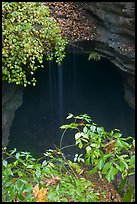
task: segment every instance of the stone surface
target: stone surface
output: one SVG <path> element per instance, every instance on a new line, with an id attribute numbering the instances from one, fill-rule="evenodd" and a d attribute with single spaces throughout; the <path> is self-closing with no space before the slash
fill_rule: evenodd
<path id="1" fill-rule="evenodd" d="M 3 82 L 2 87 L 2 145 L 3 147 L 8 145 L 8 141 L 9 141 L 8 137 L 9 137 L 10 130 L 15 113 L 15 112 L 21 105 L 23 101 L 23 87 L 16 86 L 15 84 L 10 84 Z"/>
<path id="2" fill-rule="evenodd" d="M 125 83 L 124 81 L 125 95 L 125 99 L 128 103 L 134 110 L 135 106 L 135 3 L 133 2 L 86 2 L 82 4 L 89 14 L 93 17 L 96 22 L 96 34 L 90 46 L 88 44 L 88 50 L 93 49 L 99 52 L 101 56 L 108 58 L 113 63 L 121 70 L 123 71 L 122 75 L 124 75 Z"/>
<path id="3" fill-rule="evenodd" d="M 128 73 L 133 74 L 135 73 L 135 64 L 134 66 L 135 58 L 135 6 L 134 2 L 89 2 L 84 4 L 83 5 L 83 6 L 90 14 L 96 21 L 96 34 L 94 40 L 97 47 L 96 49 L 103 55 L 101 56 L 105 56 L 107 50 L 107 55 L 113 56 L 112 62 L 116 64 L 120 69 Z"/>

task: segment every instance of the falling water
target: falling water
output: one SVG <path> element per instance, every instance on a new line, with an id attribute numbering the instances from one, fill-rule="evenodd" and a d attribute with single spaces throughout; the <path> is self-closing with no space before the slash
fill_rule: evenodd
<path id="1" fill-rule="evenodd" d="M 23 104 L 16 112 L 15 117 L 13 122 L 9 139 L 10 139 L 8 147 L 11 148 L 16 147 L 20 150 L 30 151 L 35 155 L 39 156 L 47 149 L 54 148 L 54 145 L 59 146 L 60 138 L 62 133 L 59 127 L 66 122 L 66 118 L 69 112 L 70 112 L 76 115 L 86 113 L 98 124 L 108 130 L 116 128 L 120 129 L 126 137 L 130 134 L 134 136 L 135 122 L 134 112 L 124 100 L 124 91 L 121 77 L 113 64 L 108 61 L 103 59 L 98 62 L 92 61 L 88 61 L 88 55 L 80 54 L 76 54 L 76 49 L 74 46 L 73 49 L 73 53 L 69 53 L 72 49 L 69 45 L 67 55 L 63 63 L 59 66 L 53 61 L 45 63 L 45 69 L 38 70 L 36 74 L 37 82 L 37 87 L 27 87 L 24 91 L 24 100 Z M 71 144 L 75 141 L 72 132 L 68 132 L 63 141 L 63 145 Z M 69 153 L 74 153 L 71 149 Z"/>

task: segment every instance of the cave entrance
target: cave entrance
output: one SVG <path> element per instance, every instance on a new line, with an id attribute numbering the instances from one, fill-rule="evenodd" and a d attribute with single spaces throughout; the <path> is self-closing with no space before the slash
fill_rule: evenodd
<path id="1" fill-rule="evenodd" d="M 62 124 L 67 124 L 65 119 L 70 112 L 76 115 L 87 113 L 94 122 L 103 127 L 108 131 L 116 128 L 121 130 L 125 137 L 130 135 L 134 136 L 135 122 L 134 110 L 130 108 L 124 99 L 124 94 L 123 79 L 115 65 L 103 58 L 99 61 L 88 61 L 88 54 L 72 54 L 68 53 L 63 63 L 59 66 L 53 62 L 45 63 L 45 69 L 38 70 L 36 74 L 37 80 L 37 86 L 33 87 L 29 86 L 24 89 L 23 103 L 21 107 L 16 111 L 10 133 L 8 148 L 12 148 L 16 147 L 18 150 L 29 151 L 36 156 L 41 156 L 47 148 L 54 148 L 54 145 L 59 146 L 60 139 L 62 132 L 59 128 Z M 72 144 L 74 140 L 74 136 L 70 134 L 64 140 L 64 144 Z"/>

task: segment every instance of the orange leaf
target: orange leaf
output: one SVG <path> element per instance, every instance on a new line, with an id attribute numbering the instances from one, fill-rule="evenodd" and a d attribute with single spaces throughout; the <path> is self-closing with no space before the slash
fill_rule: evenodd
<path id="1" fill-rule="evenodd" d="M 46 202 L 48 200 L 46 196 L 48 192 L 47 193 L 47 189 L 42 187 L 43 188 L 39 189 L 39 184 L 36 184 L 33 189 L 33 193 L 35 198 L 36 198 L 36 202 Z"/>

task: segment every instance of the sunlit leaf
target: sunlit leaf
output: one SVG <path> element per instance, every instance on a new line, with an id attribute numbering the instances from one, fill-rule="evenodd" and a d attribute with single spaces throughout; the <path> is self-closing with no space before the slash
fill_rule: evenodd
<path id="1" fill-rule="evenodd" d="M 88 154 L 91 150 L 91 147 L 89 146 L 86 147 L 86 151 Z"/>
<path id="2" fill-rule="evenodd" d="M 73 117 L 73 114 L 69 113 L 69 114 L 66 119 L 69 119 Z"/>
<path id="3" fill-rule="evenodd" d="M 4 161 L 2 162 L 5 167 L 7 167 L 8 162 L 6 160 L 2 160 Z"/>
<path id="4" fill-rule="evenodd" d="M 77 140 L 81 137 L 81 133 L 79 132 L 75 134 L 75 140 Z"/>

